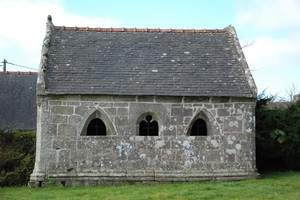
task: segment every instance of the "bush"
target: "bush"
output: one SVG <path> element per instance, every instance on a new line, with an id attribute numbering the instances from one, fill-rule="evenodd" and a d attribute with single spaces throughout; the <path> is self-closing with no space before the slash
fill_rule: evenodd
<path id="1" fill-rule="evenodd" d="M 256 142 L 257 162 L 257 166 L 258 170 L 300 170 L 300 101 L 293 103 L 286 108 L 282 109 L 279 108 L 271 109 L 267 107 L 267 103 L 273 99 L 272 97 L 267 97 L 263 94 L 258 97 L 256 112 Z"/>
<path id="2" fill-rule="evenodd" d="M 36 136 L 35 132 L 21 132 L 1 131 L 0 134 L 0 187 L 7 186 L 25 185 L 28 181 L 31 174 L 34 166 L 35 156 L 35 144 Z"/>

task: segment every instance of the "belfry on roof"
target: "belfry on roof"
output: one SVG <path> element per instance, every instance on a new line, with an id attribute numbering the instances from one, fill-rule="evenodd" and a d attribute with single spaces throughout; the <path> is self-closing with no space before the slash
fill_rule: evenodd
<path id="1" fill-rule="evenodd" d="M 254 114 L 256 95 L 256 87 L 234 29 L 230 26 L 224 29 L 208 30 L 117 28 L 99 28 L 54 26 L 48 16 L 47 29 L 42 51 L 40 70 L 37 85 L 38 110 L 37 129 L 37 154 L 35 168 L 30 181 L 31 186 L 45 184 L 47 179 L 54 178 L 57 184 L 72 185 L 78 182 L 92 185 L 106 182 L 141 181 L 181 181 L 223 179 L 242 179 L 256 176 Z"/>

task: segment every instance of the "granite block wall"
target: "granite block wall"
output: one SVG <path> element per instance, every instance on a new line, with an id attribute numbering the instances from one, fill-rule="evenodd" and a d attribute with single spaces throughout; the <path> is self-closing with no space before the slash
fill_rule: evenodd
<path id="1" fill-rule="evenodd" d="M 255 155 L 255 129 L 254 125 L 255 115 L 255 99 L 208 97 L 170 97 L 148 96 L 111 96 L 65 95 L 63 96 L 38 96 L 37 143 L 37 153 L 35 169 L 31 177 L 31 185 L 44 184 L 47 179 L 53 179 L 64 185 L 85 184 L 89 185 L 100 184 L 104 182 L 135 181 L 183 181 L 225 179 L 241 179 L 256 176 Z M 159 130 L 159 136 L 139 136 L 139 124 L 142 118 L 149 113 L 158 122 Z M 107 136 L 87 136 L 84 132 L 89 121 L 97 115 L 104 123 L 107 130 Z M 190 130 L 193 123 L 199 117 L 206 120 L 208 136 L 190 136 Z"/>

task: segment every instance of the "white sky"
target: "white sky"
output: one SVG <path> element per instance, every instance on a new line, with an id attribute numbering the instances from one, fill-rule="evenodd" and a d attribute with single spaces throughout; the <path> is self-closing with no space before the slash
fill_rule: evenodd
<path id="1" fill-rule="evenodd" d="M 40 52 L 45 31 L 46 16 L 51 13 L 54 25 L 101 27 L 121 27 L 176 28 L 224 28 L 230 24 L 235 27 L 242 44 L 249 42 L 255 42 L 250 46 L 245 48 L 244 52 L 260 93 L 265 89 L 270 93 L 285 96 L 288 89 L 293 83 L 299 91 L 300 88 L 300 0 L 209 0 L 205 1 L 197 0 L 130 0 L 124 1 L 112 0 L 108 1 L 94 0 L 75 1 L 67 0 L 40 0 L 0 0 L 0 62 L 5 59 L 9 62 L 38 69 L 40 58 Z M 7 71 L 29 71 L 28 69 L 7 65 Z"/>

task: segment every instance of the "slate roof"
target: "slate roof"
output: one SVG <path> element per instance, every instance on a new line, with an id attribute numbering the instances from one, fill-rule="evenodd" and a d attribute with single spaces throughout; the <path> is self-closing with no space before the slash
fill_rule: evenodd
<path id="1" fill-rule="evenodd" d="M 173 96 L 224 96 L 255 97 L 256 87 L 249 84 L 249 79 L 253 82 L 252 76 L 245 72 L 249 68 L 240 60 L 245 57 L 239 53 L 240 46 L 236 42 L 234 36 L 228 29 L 214 30 L 188 30 L 172 29 L 168 30 L 160 29 L 113 29 L 65 27 L 54 26 L 50 36 L 50 42 L 45 73 L 45 81 L 46 93 L 53 94 L 95 94 L 118 95 L 150 95 Z"/>
<path id="2" fill-rule="evenodd" d="M 36 130 L 36 93 L 37 73 L 19 72 L 7 72 L 5 73 L 1 72 L 0 75 L 0 129 L 4 129 L 6 128 L 10 129 L 27 130 Z"/>

